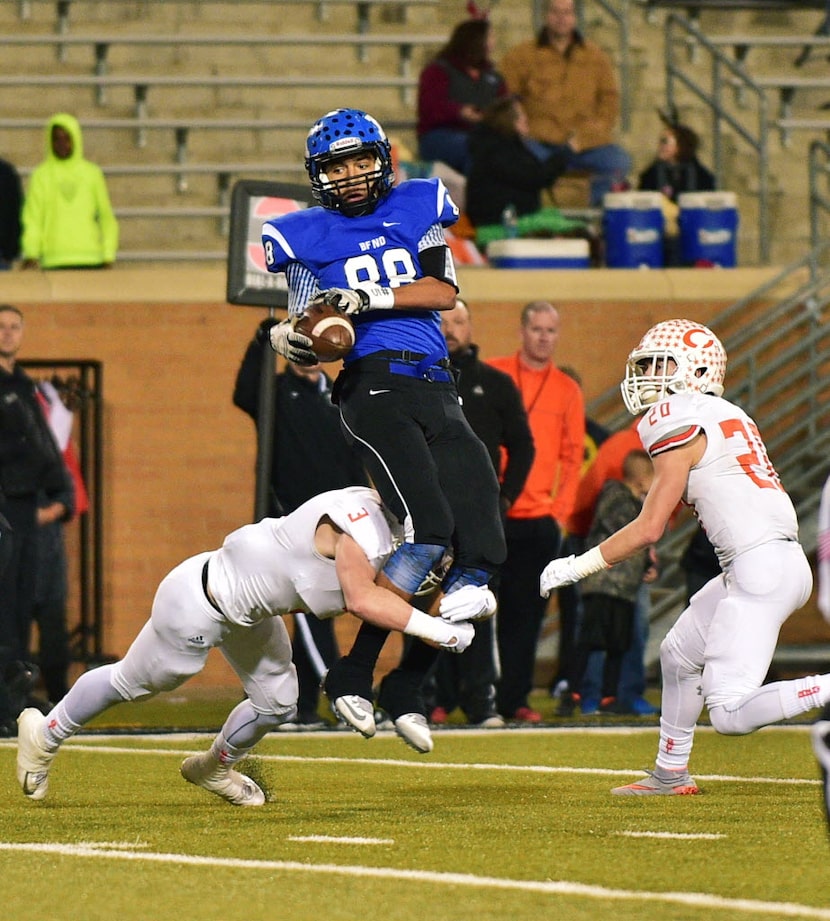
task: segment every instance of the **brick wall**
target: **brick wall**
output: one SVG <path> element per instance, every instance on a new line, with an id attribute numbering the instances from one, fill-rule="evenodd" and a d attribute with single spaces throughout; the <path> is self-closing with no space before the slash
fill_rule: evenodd
<path id="1" fill-rule="evenodd" d="M 225 272 L 213 269 L 144 269 L 117 267 L 107 272 L 4 273 L 2 301 L 19 305 L 26 318 L 23 358 L 100 360 L 103 364 L 104 650 L 111 655 L 122 655 L 148 615 L 157 583 L 177 562 L 194 553 L 217 546 L 227 532 L 252 519 L 254 488 L 255 436 L 253 423 L 230 402 L 235 375 L 247 344 L 265 310 L 231 306 L 224 301 Z M 770 277 L 769 270 L 736 270 L 728 272 L 499 272 L 486 269 L 461 269 L 461 285 L 473 308 L 476 336 L 484 357 L 512 352 L 518 345 L 518 317 L 522 306 L 531 299 L 549 298 L 560 306 L 564 324 L 557 359 L 581 372 L 589 399 L 619 381 L 627 352 L 650 324 L 674 316 L 689 315 L 706 322 L 722 307 Z M 234 684 L 230 671 L 217 656 L 197 682 Z M 344 643 L 355 627 L 351 616 L 338 624 Z M 398 642 L 390 643 L 382 668 L 397 654 Z"/>

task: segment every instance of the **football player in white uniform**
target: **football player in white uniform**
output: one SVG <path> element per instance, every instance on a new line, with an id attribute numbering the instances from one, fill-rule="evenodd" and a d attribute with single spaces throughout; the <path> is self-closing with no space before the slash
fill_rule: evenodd
<path id="1" fill-rule="evenodd" d="M 826 704 L 830 698 L 830 675 L 811 676 L 762 686 L 774 653 L 781 624 L 810 597 L 813 575 L 799 542 L 796 512 L 773 467 L 755 423 L 743 410 L 722 398 L 727 353 L 717 338 L 706 326 L 687 320 L 671 320 L 652 327 L 628 357 L 622 393 L 626 408 L 634 415 L 645 413 L 637 428 L 644 446 L 654 461 L 655 480 L 638 517 L 585 554 L 551 561 L 540 576 L 542 595 L 619 562 L 660 539 L 679 500 L 691 506 L 716 550 L 723 573 L 697 591 L 660 646 L 660 657 L 663 682 L 659 745 L 655 768 L 646 778 L 612 790 L 617 795 L 695 794 L 700 791 L 687 770 L 696 723 L 705 703 L 714 729 L 725 734 L 744 734 Z"/>
<path id="2" fill-rule="evenodd" d="M 232 532 L 217 551 L 199 553 L 178 565 L 160 582 L 149 619 L 121 661 L 83 673 L 68 693 L 45 717 L 38 709 L 24 709 L 18 720 L 17 778 L 26 796 L 37 801 L 47 795 L 50 766 L 62 742 L 107 708 L 124 701 L 146 699 L 162 691 L 171 691 L 202 670 L 210 648 L 217 646 L 241 680 L 247 697 L 232 710 L 208 752 L 187 758 L 180 767 L 183 777 L 238 806 L 263 805 L 266 795 L 253 780 L 232 768 L 266 733 L 295 716 L 298 689 L 288 633 L 280 615 L 299 609 L 325 619 L 348 610 L 365 621 L 413 635 L 444 649 L 462 653 L 474 636 L 473 626 L 462 621 L 496 604 L 488 591 L 470 587 L 454 594 L 451 606 L 440 609 L 447 617 L 432 617 L 412 607 L 399 596 L 375 584 L 375 578 L 395 547 L 394 524 L 374 489 L 351 487 L 317 495 L 284 518 L 267 518 Z"/>

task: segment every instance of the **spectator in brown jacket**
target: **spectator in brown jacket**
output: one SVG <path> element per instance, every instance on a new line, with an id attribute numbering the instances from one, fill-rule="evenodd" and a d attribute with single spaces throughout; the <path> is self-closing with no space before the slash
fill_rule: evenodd
<path id="1" fill-rule="evenodd" d="M 536 39 L 521 44 L 509 50 L 502 62 L 501 70 L 510 91 L 520 97 L 528 114 L 530 135 L 537 143 L 540 157 L 546 157 L 557 151 L 569 152 L 568 169 L 591 172 L 591 204 L 602 205 L 603 195 L 616 185 L 624 183 L 632 165 L 630 155 L 613 141 L 619 110 L 619 90 L 611 61 L 598 45 L 584 38 L 577 29 L 574 0 L 550 0 L 544 26 Z"/>

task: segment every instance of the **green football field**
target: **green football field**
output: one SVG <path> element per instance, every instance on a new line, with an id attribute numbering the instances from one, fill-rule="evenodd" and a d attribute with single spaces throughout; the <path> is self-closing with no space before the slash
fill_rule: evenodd
<path id="1" fill-rule="evenodd" d="M 175 699 L 115 709 L 95 724 L 99 732 L 77 736 L 65 746 L 53 766 L 49 796 L 41 803 L 26 801 L 14 780 L 15 742 L 0 742 L 0 852 L 6 918 L 42 921 L 173 921 L 244 919 L 248 921 L 482 921 L 516 919 L 722 921 L 791 918 L 830 919 L 830 847 L 806 725 L 766 729 L 745 738 L 727 738 L 701 727 L 694 752 L 693 773 L 704 793 L 696 797 L 618 798 L 608 792 L 653 762 L 657 722 L 557 726 L 522 730 L 437 730 L 432 754 L 419 756 L 388 731 L 368 741 L 348 731 L 270 734 L 245 766 L 269 789 L 271 799 L 263 808 L 237 809 L 181 780 L 177 769 L 184 755 L 207 748 L 210 737 L 203 733 L 103 734 L 103 727 L 137 726 L 143 713 L 163 724 L 218 725 L 226 708 Z"/>

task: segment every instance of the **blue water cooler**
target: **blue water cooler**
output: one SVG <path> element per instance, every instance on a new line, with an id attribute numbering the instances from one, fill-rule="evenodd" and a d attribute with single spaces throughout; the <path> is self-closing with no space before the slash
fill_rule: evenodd
<path id="1" fill-rule="evenodd" d="M 731 192 L 698 192 L 681 194 L 677 200 L 680 208 L 679 225 L 682 262 L 685 266 L 712 265 L 723 267 L 735 267 L 737 260 L 737 233 L 739 221 L 736 194 Z"/>
<path id="2" fill-rule="evenodd" d="M 663 238 L 664 220 L 662 206 L 662 196 L 656 192 L 615 192 L 604 195 L 603 229 L 605 245 L 605 263 L 608 268 L 661 268 L 663 264 Z"/>

